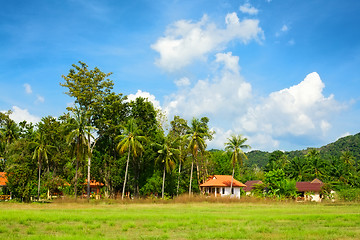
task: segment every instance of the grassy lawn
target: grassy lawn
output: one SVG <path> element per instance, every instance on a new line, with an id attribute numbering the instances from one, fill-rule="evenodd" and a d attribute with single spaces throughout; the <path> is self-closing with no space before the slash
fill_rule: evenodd
<path id="1" fill-rule="evenodd" d="M 199 202 L 195 203 L 186 203 L 154 204 L 146 203 L 140 204 L 70 203 L 30 204 L 0 203 L 0 239 L 360 239 L 360 204 L 320 204 L 288 203 L 216 203 Z"/>

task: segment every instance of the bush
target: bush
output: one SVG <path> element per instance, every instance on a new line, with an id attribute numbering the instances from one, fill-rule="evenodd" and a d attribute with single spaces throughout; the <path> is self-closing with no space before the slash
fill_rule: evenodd
<path id="1" fill-rule="evenodd" d="M 337 193 L 338 196 L 340 200 L 347 201 L 360 201 L 360 189 L 358 188 L 349 188 L 347 189 L 340 189 Z"/>

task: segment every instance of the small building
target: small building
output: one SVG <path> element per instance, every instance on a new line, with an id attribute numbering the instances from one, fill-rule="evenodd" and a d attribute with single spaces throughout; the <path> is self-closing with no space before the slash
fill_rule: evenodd
<path id="1" fill-rule="evenodd" d="M 103 183 L 98 182 L 95 180 L 90 180 L 90 194 L 95 196 L 95 199 L 100 199 L 101 195 L 100 194 L 101 187 L 105 186 L 104 185 Z M 86 182 L 85 181 L 84 185 L 87 186 L 87 179 Z M 86 196 L 87 194 L 85 193 L 82 195 Z M 86 191 L 86 186 L 85 189 Z"/>
<path id="2" fill-rule="evenodd" d="M 240 190 L 242 187 L 246 187 L 246 185 L 240 182 L 235 179 L 233 179 L 231 175 L 214 175 L 210 177 L 209 177 L 207 181 L 204 183 L 200 185 L 201 191 L 202 193 L 215 196 L 215 197 L 220 196 L 228 196 L 233 197 L 240 198 Z M 232 191 L 231 188 L 231 184 L 232 180 L 233 180 L 232 187 Z"/>
<path id="3" fill-rule="evenodd" d="M 11 196 L 7 187 L 7 183 L 8 181 L 6 176 L 6 172 L 0 172 L 0 200 L 7 200 L 11 199 Z"/>
<path id="4" fill-rule="evenodd" d="M 300 200 L 309 201 L 321 202 L 322 198 L 321 192 L 324 184 L 323 182 L 316 178 L 313 181 L 309 182 L 298 182 L 296 183 L 296 187 L 298 191 Z"/>
<path id="5" fill-rule="evenodd" d="M 258 184 L 262 184 L 264 183 L 260 180 L 250 180 L 252 181 L 248 181 L 245 183 L 246 187 L 244 188 L 244 192 L 245 191 L 247 196 L 252 194 L 251 193 L 251 192 L 255 185 Z"/>

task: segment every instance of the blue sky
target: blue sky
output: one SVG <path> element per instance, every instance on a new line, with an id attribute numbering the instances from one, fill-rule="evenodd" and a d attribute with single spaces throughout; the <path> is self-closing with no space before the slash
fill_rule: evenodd
<path id="1" fill-rule="evenodd" d="M 359 97 L 360 81 L 360 14 L 360 2 L 356 0 L 341 1 L 329 0 L 308 1 L 294 0 L 282 1 L 278 0 L 228 1 L 224 0 L 172 1 L 115 1 L 75 0 L 53 1 L 2 1 L 0 16 L 0 111 L 13 110 L 12 118 L 17 121 L 24 119 L 35 122 L 47 115 L 60 116 L 73 100 L 63 93 L 67 90 L 59 85 L 73 64 L 83 60 L 91 69 L 96 66 L 105 72 L 113 72 L 111 78 L 115 84 L 115 91 L 134 97 L 143 95 L 168 114 L 169 121 L 176 114 L 189 120 L 193 117 L 209 116 L 211 127 L 216 131 L 215 138 L 207 148 L 222 148 L 225 141 L 232 134 L 244 134 L 253 149 L 268 150 L 290 150 L 321 146 L 349 134 L 359 133 L 360 111 Z"/>

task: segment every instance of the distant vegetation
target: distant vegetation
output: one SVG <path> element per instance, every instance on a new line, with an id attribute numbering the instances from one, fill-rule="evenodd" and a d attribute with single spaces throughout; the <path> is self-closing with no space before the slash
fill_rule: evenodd
<path id="1" fill-rule="evenodd" d="M 245 144 L 247 139 L 240 135 L 233 135 L 223 144 L 227 151 L 219 150 L 206 150 L 206 142 L 212 140 L 213 134 L 208 125 L 210 120 L 205 116 L 201 118 L 194 118 L 189 122 L 179 116 L 175 116 L 168 124 L 164 113 L 154 107 L 152 103 L 141 97 L 131 102 L 122 94 L 113 92 L 114 83 L 108 78 L 112 73 L 103 73 L 97 68 L 90 70 L 85 63 L 79 62 L 79 65 L 73 65 L 61 84 L 68 95 L 74 99 L 74 106 L 68 107 L 63 115 L 56 118 L 49 116 L 43 117 L 37 125 L 24 121 L 18 124 L 10 118 L 11 111 L 0 113 L 0 171 L 7 172 L 8 188 L 1 190 L 0 194 L 10 194 L 20 200 L 29 201 L 31 197 L 44 198 L 47 194 L 54 195 L 65 194 L 77 197 L 86 194 L 88 198 L 93 197 L 88 184 L 93 179 L 104 185 L 101 195 L 107 198 L 130 197 L 169 198 L 185 193 L 198 193 L 200 184 L 213 174 L 233 175 L 237 179 L 244 182 L 248 180 L 262 180 L 267 187 L 274 190 L 271 197 L 296 197 L 295 181 L 310 181 L 317 178 L 326 183 L 326 189 L 354 189 L 360 187 L 359 163 L 360 155 L 360 134 L 345 137 L 322 148 L 288 152 L 275 151 L 271 153 L 259 151 L 250 151 L 245 156 L 243 150 L 249 147 Z"/>

